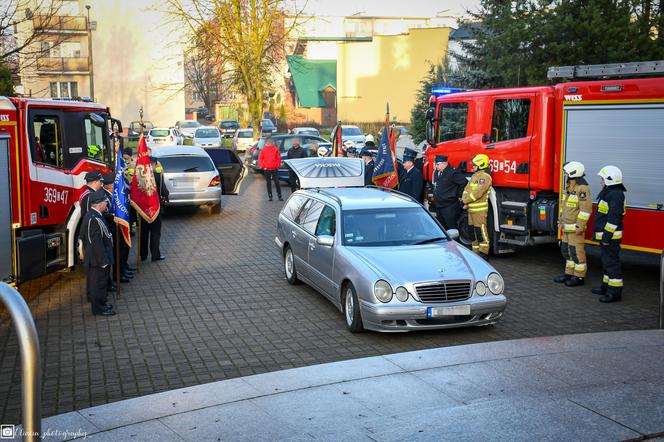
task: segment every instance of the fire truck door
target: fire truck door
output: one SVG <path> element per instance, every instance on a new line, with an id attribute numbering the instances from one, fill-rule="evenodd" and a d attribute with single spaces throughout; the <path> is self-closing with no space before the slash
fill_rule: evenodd
<path id="1" fill-rule="evenodd" d="M 14 249 L 12 237 L 11 216 L 11 198 L 9 160 L 9 145 L 10 138 L 6 135 L 0 135 L 0 280 L 4 280 L 10 277 L 13 273 L 13 253 Z"/>
<path id="2" fill-rule="evenodd" d="M 527 188 L 529 183 L 529 173 L 530 147 L 533 131 L 535 108 L 535 94 L 517 94 L 519 95 L 499 96 L 493 98 L 493 103 L 488 103 L 492 108 L 492 113 L 490 118 L 485 119 L 486 128 L 482 152 L 489 156 L 494 182 L 504 186 L 520 188 Z"/>

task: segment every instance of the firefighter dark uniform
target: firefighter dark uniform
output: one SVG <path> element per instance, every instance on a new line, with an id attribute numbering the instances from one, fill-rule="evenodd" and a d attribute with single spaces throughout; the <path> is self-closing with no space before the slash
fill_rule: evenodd
<path id="1" fill-rule="evenodd" d="M 91 207 L 82 222 L 81 237 L 84 244 L 85 254 L 85 265 L 87 269 L 87 294 L 90 301 L 93 315 L 115 315 L 113 308 L 107 305 L 107 284 L 113 260 L 113 250 L 112 235 L 103 217 L 102 212 L 93 206 L 107 201 L 105 192 L 101 189 L 90 194 L 89 198 Z"/>
<path id="2" fill-rule="evenodd" d="M 89 198 L 91 193 L 95 192 L 97 190 L 101 189 L 102 185 L 102 180 L 103 176 L 99 170 L 86 173 L 85 178 L 86 184 L 85 188 L 81 194 L 79 198 L 79 202 L 81 211 L 81 219 L 84 217 L 90 208 L 90 202 Z"/>
<path id="3" fill-rule="evenodd" d="M 591 196 L 587 181 L 583 178 L 584 174 L 584 167 L 580 162 L 573 161 L 568 163 L 563 167 L 567 181 L 561 204 L 559 219 L 559 226 L 562 230 L 561 252 L 565 260 L 565 273 L 553 280 L 558 283 L 564 283 L 569 287 L 579 286 L 584 284 L 587 268 L 587 263 L 585 249 L 585 233 L 592 210 L 592 203 Z"/>
<path id="4" fill-rule="evenodd" d="M 473 227 L 474 238 L 472 242 L 472 250 L 485 258 L 488 258 L 489 248 L 489 240 L 487 226 L 487 219 L 489 206 L 488 201 L 492 185 L 492 179 L 490 174 L 486 170 L 489 166 L 489 157 L 483 154 L 478 154 L 473 157 L 471 161 L 477 168 L 463 192 L 462 201 L 467 208 L 469 225 Z"/>
<path id="5" fill-rule="evenodd" d="M 459 200 L 459 195 L 460 191 L 468 182 L 464 175 L 448 164 L 440 171 L 437 166 L 433 174 L 433 196 L 437 219 L 442 224 L 445 229 L 457 229 L 459 220 L 462 210 Z M 442 155 L 435 156 L 435 164 L 447 163 L 449 157 Z"/>
<path id="6" fill-rule="evenodd" d="M 421 171 L 415 167 L 414 161 L 415 161 L 417 155 L 417 151 L 406 148 L 403 155 L 404 170 L 400 176 L 399 191 L 410 196 L 414 199 L 423 204 L 424 190 L 424 179 Z M 410 170 L 405 168 L 410 165 Z"/>
<path id="7" fill-rule="evenodd" d="M 365 186 L 373 184 L 372 177 L 373 179 L 373 174 L 375 166 L 374 159 L 374 153 L 365 147 L 361 150 L 360 155 L 365 163 L 365 171 L 364 180 Z"/>
<path id="8" fill-rule="evenodd" d="M 601 257 L 601 262 L 604 274 L 601 286 L 592 289 L 593 293 L 600 295 L 600 302 L 612 302 L 621 301 L 623 284 L 620 256 L 620 246 L 623 233 L 623 221 L 626 205 L 624 193 L 626 189 L 622 183 L 622 173 L 616 166 L 606 166 L 600 170 L 598 175 L 602 177 L 604 186 L 597 198 L 598 203 L 594 223 L 594 239 L 600 243 Z"/>

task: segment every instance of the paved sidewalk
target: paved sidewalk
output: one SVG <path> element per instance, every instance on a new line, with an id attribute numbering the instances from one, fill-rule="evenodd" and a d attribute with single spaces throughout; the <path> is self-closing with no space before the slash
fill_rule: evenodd
<path id="1" fill-rule="evenodd" d="M 231 441 L 244 440 L 373 440 L 377 441 L 418 440 L 623 440 L 640 439 L 664 434 L 664 330 L 649 330 L 572 335 L 504 341 L 425 350 L 318 365 L 250 376 L 190 387 L 89 408 L 44 419 L 43 430 L 87 434 L 88 439 L 96 441 L 143 440 Z"/>

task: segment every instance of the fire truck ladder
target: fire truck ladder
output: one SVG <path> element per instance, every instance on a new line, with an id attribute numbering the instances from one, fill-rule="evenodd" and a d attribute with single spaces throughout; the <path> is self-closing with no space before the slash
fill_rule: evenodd
<path id="1" fill-rule="evenodd" d="M 664 74 L 664 59 L 657 61 L 608 64 L 588 65 L 566 66 L 551 67 L 548 69 L 547 76 L 550 80 L 557 79 L 565 79 L 569 80 L 576 79 L 605 79 L 618 78 L 641 77 Z"/>

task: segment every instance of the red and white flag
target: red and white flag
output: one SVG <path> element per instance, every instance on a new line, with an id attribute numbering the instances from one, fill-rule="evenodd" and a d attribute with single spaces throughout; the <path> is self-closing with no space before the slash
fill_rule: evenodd
<path id="1" fill-rule="evenodd" d="M 139 141 L 137 157 L 135 167 L 135 172 L 133 178 L 130 192 L 131 204 L 142 218 L 149 223 L 153 222 L 159 214 L 160 206 L 160 199 L 154 176 L 154 172 L 151 164 L 145 139 L 141 133 Z"/>

